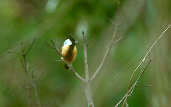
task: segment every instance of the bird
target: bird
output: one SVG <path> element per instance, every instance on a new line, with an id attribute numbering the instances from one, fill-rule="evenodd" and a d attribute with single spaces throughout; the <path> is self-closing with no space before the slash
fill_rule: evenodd
<path id="1" fill-rule="evenodd" d="M 67 69 L 69 68 L 68 65 L 71 65 L 75 59 L 77 54 L 77 46 L 76 48 L 77 41 L 71 37 L 70 37 L 65 40 L 61 49 L 61 59 L 66 63 L 65 66 Z"/>

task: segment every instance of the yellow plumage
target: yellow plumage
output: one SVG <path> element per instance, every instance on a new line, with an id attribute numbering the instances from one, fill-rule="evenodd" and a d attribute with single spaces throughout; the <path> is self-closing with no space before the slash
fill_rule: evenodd
<path id="1" fill-rule="evenodd" d="M 64 60 L 67 64 L 70 64 L 74 61 L 77 54 L 77 49 L 75 44 L 73 48 L 71 48 L 71 45 L 63 45 L 62 48 L 62 52 L 61 53 Z"/>

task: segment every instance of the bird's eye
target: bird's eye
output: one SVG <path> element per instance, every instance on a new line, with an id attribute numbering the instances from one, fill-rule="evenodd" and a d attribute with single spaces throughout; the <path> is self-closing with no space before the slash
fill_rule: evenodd
<path id="1" fill-rule="evenodd" d="M 69 39 L 68 39 L 64 41 L 64 45 L 72 45 L 72 41 Z"/>

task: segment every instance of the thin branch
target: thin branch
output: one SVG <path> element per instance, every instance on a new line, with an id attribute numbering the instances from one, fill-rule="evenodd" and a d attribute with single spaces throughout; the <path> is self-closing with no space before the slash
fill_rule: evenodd
<path id="1" fill-rule="evenodd" d="M 128 91 L 127 92 L 122 98 L 115 106 L 116 107 L 117 107 L 121 104 L 123 100 L 127 99 L 127 98 L 130 94 L 128 96 L 129 91 L 133 89 L 137 83 L 136 81 L 132 86 L 131 84 L 133 80 L 133 78 L 135 74 L 136 71 L 143 65 L 147 58 L 150 54 L 155 45 L 156 45 L 168 30 L 169 29 L 171 28 L 171 25 L 168 25 L 166 29 L 160 34 L 158 38 L 155 39 L 157 40 L 155 40 L 147 51 L 143 58 L 142 59 L 139 63 L 138 65 L 134 70 L 130 78 L 129 84 L 130 83 L 128 87 Z"/>
<path id="2" fill-rule="evenodd" d="M 86 82 L 86 80 L 76 72 L 72 65 L 68 65 L 70 71 L 72 71 L 77 78 L 83 82 Z"/>
<path id="3" fill-rule="evenodd" d="M 88 105 L 88 107 L 94 107 L 94 104 L 91 91 L 91 85 L 89 80 L 85 85 L 85 94 L 87 99 Z"/>
<path id="4" fill-rule="evenodd" d="M 150 59 L 147 64 L 142 71 L 142 72 L 139 73 L 139 75 L 134 84 L 132 84 L 132 85 L 128 91 L 127 90 L 126 96 L 123 102 L 122 107 L 124 107 L 127 101 L 127 98 L 132 94 L 135 89 L 135 87 L 139 81 L 142 77 L 145 72 L 149 66 L 151 62 L 151 59 Z"/>
<path id="5" fill-rule="evenodd" d="M 130 84 L 133 80 L 133 76 L 134 77 L 136 71 L 142 66 L 146 59 L 150 54 L 155 45 L 157 44 L 164 35 L 169 28 L 171 28 L 171 25 L 168 25 L 166 29 L 160 34 L 158 38 L 156 38 L 156 39 L 149 48 L 144 56 L 140 61 L 138 65 L 133 72 L 130 78 L 130 82 L 129 82 Z M 128 87 L 129 87 L 129 86 L 128 85 Z"/>
<path id="6" fill-rule="evenodd" d="M 88 67 L 88 63 L 87 59 L 88 61 L 87 54 L 87 38 L 85 36 L 84 32 L 82 32 L 83 38 L 84 45 L 83 43 L 84 51 L 84 56 L 85 70 L 85 77 L 88 82 L 89 79 L 89 74 Z"/>
<path id="7" fill-rule="evenodd" d="M 100 72 L 103 66 L 105 61 L 106 61 L 106 59 L 109 54 L 114 43 L 117 43 L 121 38 L 115 41 L 116 36 L 117 32 L 117 28 L 116 26 L 111 40 L 112 41 L 110 41 L 105 54 L 100 64 L 97 69 L 93 75 L 90 80 L 94 80 L 99 72 Z"/>
<path id="8" fill-rule="evenodd" d="M 91 83 L 89 82 L 92 82 L 88 80 L 90 80 L 89 77 L 88 61 L 87 54 L 87 39 L 84 33 L 85 32 L 82 32 L 83 38 L 83 42 L 84 52 L 84 56 L 85 70 L 85 77 L 86 81 L 85 88 L 85 92 L 87 99 L 88 103 L 88 107 L 94 107 L 94 104 L 91 91 Z"/>
<path id="9" fill-rule="evenodd" d="M 126 107 L 129 107 L 128 103 L 126 101 Z"/>
<path id="10" fill-rule="evenodd" d="M 34 43 L 35 45 L 36 39 L 37 38 L 33 38 L 33 41 L 32 39 L 31 43 L 25 52 L 25 56 L 26 55 L 30 52 L 33 47 Z"/>
<path id="11" fill-rule="evenodd" d="M 55 49 L 57 54 L 61 57 L 62 56 L 60 50 L 57 46 L 55 41 L 53 40 L 51 40 L 52 48 L 54 48 Z"/>
<path id="12" fill-rule="evenodd" d="M 37 100 L 37 103 L 38 107 L 41 107 L 40 98 L 39 97 L 37 85 L 32 79 L 32 88 L 33 86 L 35 96 Z"/>
<path id="13" fill-rule="evenodd" d="M 150 60 L 142 71 L 140 72 L 138 77 L 134 83 L 135 84 L 131 84 L 133 85 L 128 89 L 126 93 L 122 98 L 123 99 L 119 100 L 119 102 L 114 106 L 117 107 L 124 101 L 126 104 L 126 102 L 125 98 L 126 100 L 133 92 L 135 88 L 135 87 L 141 78 L 148 67 L 150 65 L 151 61 L 152 60 Z"/>
<path id="14" fill-rule="evenodd" d="M 20 45 L 22 45 L 21 52 L 21 58 L 22 58 L 21 62 L 23 65 L 24 70 L 29 77 L 29 79 L 28 77 L 31 86 L 34 90 L 34 93 L 36 98 L 36 102 L 38 107 L 41 107 L 40 100 L 38 93 L 38 91 L 36 83 L 33 81 L 32 72 L 31 72 L 29 64 L 27 60 L 27 56 L 33 47 L 34 44 L 36 39 L 34 38 L 27 50 L 24 50 L 24 48 L 25 48 L 23 44 Z"/>

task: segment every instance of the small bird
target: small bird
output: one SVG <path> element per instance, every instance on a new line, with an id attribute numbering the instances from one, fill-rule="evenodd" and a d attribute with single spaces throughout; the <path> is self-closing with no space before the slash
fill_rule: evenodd
<path id="1" fill-rule="evenodd" d="M 68 65 L 71 65 L 72 63 L 75 59 L 77 54 L 77 50 L 76 45 L 77 41 L 76 41 L 71 37 L 69 37 L 69 38 L 65 40 L 63 45 L 62 48 L 61 52 L 62 58 L 66 64 L 65 67 L 68 68 L 67 64 Z"/>

